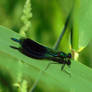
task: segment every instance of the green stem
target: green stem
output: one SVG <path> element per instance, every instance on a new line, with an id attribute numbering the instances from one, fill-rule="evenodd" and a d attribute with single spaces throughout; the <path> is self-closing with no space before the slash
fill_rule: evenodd
<path id="1" fill-rule="evenodd" d="M 70 11 L 65 23 L 65 25 L 60 35 L 60 36 L 56 42 L 54 47 L 55 51 L 59 46 L 60 42 L 62 39 L 65 32 L 67 28 L 72 15 L 73 7 L 72 7 L 71 11 Z M 74 5 L 73 4 L 73 6 L 74 6 Z"/>
<path id="2" fill-rule="evenodd" d="M 73 52 L 73 58 L 74 58 L 74 60 L 77 60 L 78 59 L 78 55 L 77 54 L 79 53 L 76 52 L 78 51 L 78 46 L 79 46 L 79 29 L 78 28 L 80 27 L 78 26 L 78 20 L 79 19 L 78 16 L 80 16 L 78 15 L 79 14 L 79 5 L 80 5 L 79 0 L 75 0 L 75 7 L 74 7 L 74 13 L 73 13 L 73 26 L 71 28 L 73 30 L 71 31 L 71 36 L 73 37 L 71 38 L 71 46 L 73 50 L 72 51 Z M 76 56 L 77 55 L 77 56 Z"/>

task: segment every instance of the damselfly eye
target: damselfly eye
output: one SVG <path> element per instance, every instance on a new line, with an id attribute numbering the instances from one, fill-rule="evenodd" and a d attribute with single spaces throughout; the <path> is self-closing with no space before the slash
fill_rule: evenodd
<path id="1" fill-rule="evenodd" d="M 72 58 L 72 56 L 70 52 L 67 56 L 68 58 Z"/>

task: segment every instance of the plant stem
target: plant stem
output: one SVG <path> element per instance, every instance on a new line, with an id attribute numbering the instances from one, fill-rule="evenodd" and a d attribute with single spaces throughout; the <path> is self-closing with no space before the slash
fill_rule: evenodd
<path id="1" fill-rule="evenodd" d="M 55 51 L 57 49 L 59 45 L 61 40 L 62 40 L 64 34 L 68 26 L 69 22 L 70 21 L 73 9 L 73 6 L 71 10 L 72 11 L 70 11 L 65 23 L 65 25 L 60 35 L 60 36 L 56 42 L 54 47 Z"/>

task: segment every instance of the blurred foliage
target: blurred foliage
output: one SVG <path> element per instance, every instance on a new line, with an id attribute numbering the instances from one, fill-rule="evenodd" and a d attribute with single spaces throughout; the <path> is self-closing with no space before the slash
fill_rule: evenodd
<path id="1" fill-rule="evenodd" d="M 68 0 L 63 0 L 63 3 L 61 0 L 55 1 L 57 0 L 31 0 L 32 10 L 32 15 L 33 15 L 31 20 L 32 24 L 32 26 L 29 32 L 29 37 L 43 44 L 52 48 L 60 34 L 62 29 L 64 25 L 63 25 L 68 15 L 73 3 L 73 0 L 70 0 L 67 4 Z M 0 12 L 1 10 L 0 17 L 0 25 L 2 25 L 14 30 L 14 31 L 19 32 L 22 25 L 21 19 L 20 19 L 23 14 L 23 9 L 25 2 L 25 0 L 10 0 L 4 1 L 6 0 L 0 0 Z M 86 33 L 88 32 L 88 36 L 90 33 L 90 31 L 84 31 L 79 31 L 80 36 L 79 41 L 80 44 L 79 45 L 81 46 L 85 43 L 85 41 L 83 43 L 84 36 L 85 36 L 85 40 L 88 40 L 86 38 L 87 38 L 84 33 L 86 32 Z M 88 17 L 82 16 L 80 16 L 79 19 L 81 18 L 82 20 L 83 18 L 85 19 L 78 23 L 82 24 L 79 28 L 79 30 L 83 30 L 81 26 L 83 25 L 83 29 L 85 24 L 84 21 L 85 20 L 86 21 L 90 22 L 89 21 Z M 86 11 L 86 8 L 83 6 L 87 3 L 88 4 L 90 3 L 85 0 L 84 1 L 83 3 L 79 2 L 81 3 L 80 13 L 82 15 L 81 13 L 84 12 L 84 14 L 87 14 L 83 11 Z M 67 40 L 63 40 L 60 46 L 61 46 L 61 50 L 65 45 L 68 48 L 65 44 L 66 44 Z M 89 16 L 91 16 L 90 9 L 90 7 L 88 7 L 89 11 L 88 10 Z M 79 3 L 78 0 L 77 1 L 77 7 L 78 7 Z M 75 19 L 79 20 L 78 19 L 77 16 Z M 86 24 L 86 29 L 88 28 Z M 86 41 L 86 42 L 87 43 L 90 40 Z M 77 11 L 79 9 L 75 10 Z M 65 38 L 67 36 L 66 34 Z M 84 51 L 85 53 L 87 52 L 85 51 Z M 89 27 L 90 29 L 90 24 Z M 77 26 L 79 26 L 78 24 Z M 90 35 L 89 37 L 91 37 Z"/>
<path id="2" fill-rule="evenodd" d="M 67 4 L 68 0 L 63 0 L 63 3 L 62 0 L 57 0 L 59 1 L 53 0 L 31 0 L 32 14 L 33 15 L 31 20 L 32 24 L 32 26 L 29 32 L 29 37 L 43 44 L 52 48 L 60 34 L 62 29 L 64 25 L 63 25 L 68 15 L 73 3 L 73 0 L 70 0 Z M 21 19 L 20 19 L 23 14 L 23 9 L 25 2 L 25 0 L 10 0 L 4 1 L 6 0 L 0 0 L 0 12 L 1 10 L 0 17 L 0 25 L 2 25 L 14 30 L 14 31 L 19 32 L 22 25 Z M 81 26 L 83 25 L 83 29 L 84 27 L 84 21 L 88 21 L 89 23 L 89 19 L 86 19 L 89 17 L 81 16 L 80 15 L 79 20 L 81 17 L 81 19 L 85 18 L 84 19 L 83 21 L 81 21 L 78 23 L 83 24 L 79 27 L 79 32 L 80 36 L 79 41 L 81 47 L 85 42 L 85 41 L 83 43 L 83 37 L 87 38 L 84 33 L 87 32 L 90 34 L 90 31 L 80 31 L 81 30 L 83 30 Z M 85 1 L 81 3 L 80 13 L 82 13 L 87 14 L 83 11 L 86 11 L 84 6 L 87 2 L 88 5 L 90 3 L 84 0 Z M 67 46 L 65 47 L 69 48 L 66 44 L 68 37 L 66 40 L 62 40 L 61 47 L 61 48 Z M 88 10 L 89 16 L 91 16 L 89 10 L 90 12 L 90 7 L 88 7 L 89 11 Z M 77 1 L 77 7 L 78 7 L 79 3 L 78 0 Z M 78 18 L 76 17 L 75 18 L 78 22 Z M 88 25 L 86 25 L 86 30 L 87 30 L 88 26 L 87 28 Z M 89 41 L 86 41 L 86 42 L 87 43 Z M 79 9 L 75 10 L 77 11 Z M 67 36 L 68 35 L 64 36 L 67 37 Z M 78 26 L 80 25 L 75 25 Z M 91 37 L 90 35 L 89 37 Z M 82 36 L 82 40 L 81 38 Z M 84 39 L 86 40 L 88 39 Z M 90 29 L 90 26 L 89 27 Z"/>
<path id="3" fill-rule="evenodd" d="M 13 82 L 13 80 L 10 74 L 10 73 L 6 68 L 5 66 L 3 69 L 1 65 L 0 68 L 0 92 L 16 92 L 13 88 L 12 86 Z"/>
<path id="4" fill-rule="evenodd" d="M 92 52 L 91 54 L 92 50 L 91 52 L 92 48 L 92 40 L 91 40 L 87 47 L 81 52 L 80 52 L 79 56 L 80 54 L 79 59 L 79 61 L 88 66 L 92 68 Z"/>
<path id="5" fill-rule="evenodd" d="M 28 57 L 25 55 L 19 52 L 19 51 L 12 48 L 9 46 L 14 46 L 19 47 L 19 44 L 11 40 L 12 35 L 15 38 L 21 38 L 21 36 L 15 32 L 14 32 L 11 30 L 0 26 L 0 41 L 1 45 L 0 46 L 0 70 L 3 66 L 3 68 L 0 72 L 0 76 L 1 80 L 0 83 L 1 90 L 5 90 L 1 92 L 34 92 L 35 89 L 35 92 L 70 92 L 68 91 L 86 92 L 92 90 L 92 69 L 84 65 L 79 62 L 77 62 L 73 60 L 71 60 L 72 64 L 71 63 L 71 68 L 67 67 L 67 65 L 63 68 L 68 72 L 62 71 L 61 70 L 61 64 L 52 64 L 46 71 L 46 68 L 49 62 L 51 62 L 51 60 L 41 60 L 35 59 Z M 33 91 L 28 91 L 31 89 L 33 89 Z M 69 75 L 71 72 L 71 76 Z M 5 91 L 8 90 L 10 91 Z"/>
<path id="6" fill-rule="evenodd" d="M 79 36 L 76 38 L 79 38 L 79 48 L 83 47 L 84 49 L 79 54 L 79 61 L 86 65 L 90 67 L 92 67 L 92 56 L 91 52 L 92 48 L 92 41 L 88 40 L 92 38 L 92 30 L 91 32 L 92 26 L 92 17 L 91 19 L 92 11 L 92 6 L 91 8 L 92 1 L 90 0 L 89 1 L 89 2 L 86 0 L 81 0 L 79 3 L 79 0 L 35 0 L 31 0 L 32 10 L 32 17 L 31 21 L 32 25 L 31 29 L 29 31 L 29 37 L 47 46 L 52 48 L 60 34 L 64 26 L 64 24 L 68 15 L 73 3 L 73 1 L 77 1 L 75 8 L 73 20 L 73 24 L 74 30 L 78 30 L 79 32 Z M 11 35 L 15 35 L 17 35 L 13 33 L 9 34 L 7 29 L 7 33 L 5 36 L 4 32 L 1 32 L 3 34 L 0 34 L 2 36 L 0 39 L 2 38 L 1 43 L 2 41 L 2 44 L 0 49 L 2 50 L 3 48 L 3 53 L 1 50 L 0 54 L 1 54 L 0 60 L 0 64 L 6 67 L 4 69 L 0 68 L 0 87 L 2 90 L 11 90 L 11 92 L 13 92 L 13 90 L 27 90 L 28 83 L 26 83 L 29 81 L 29 86 L 30 85 L 32 85 L 33 80 L 33 78 L 31 83 L 29 76 L 26 76 L 27 75 L 31 75 L 29 73 L 31 69 L 27 67 L 29 66 L 23 65 L 26 67 L 24 68 L 22 64 L 18 64 L 21 62 L 16 62 L 23 59 L 26 61 L 28 59 L 29 63 L 31 61 L 27 57 L 20 55 L 21 54 L 9 48 L 8 44 L 12 43 L 10 40 L 10 39 Z M 21 27 L 23 26 L 20 18 L 23 14 L 23 9 L 25 4 L 25 0 L 0 0 L 0 12 L 1 10 L 0 17 L 0 25 L 6 26 L 6 27 L 11 29 L 14 31 L 19 33 Z M 78 74 L 81 75 L 83 71 L 81 72 L 79 72 L 83 68 L 84 72 L 85 76 L 87 72 L 84 67 L 85 66 L 79 65 L 76 64 L 78 63 L 74 62 L 74 70 L 75 76 L 77 79 L 76 75 Z M 61 72 L 61 71 L 57 73 L 57 72 L 59 69 L 55 67 L 56 69 L 53 71 L 53 67 L 51 72 L 49 69 L 50 74 L 57 78 L 55 79 L 59 79 L 59 81 L 64 83 L 67 82 L 63 80 L 63 77 L 61 80 L 61 76 L 58 76 L 57 75 L 59 74 L 62 75 Z M 69 40 L 68 37 L 69 32 L 68 30 L 66 35 L 64 35 L 66 39 L 63 39 L 60 46 L 60 50 L 64 47 L 70 48 L 65 44 L 67 44 Z M 42 64 L 41 61 L 38 62 L 38 60 L 32 60 L 36 62 L 31 62 L 30 65 L 33 63 L 34 64 L 33 69 L 34 67 L 34 66 L 41 67 Z M 31 76 L 37 76 L 37 71 L 41 71 L 37 68 L 38 70 L 35 69 L 33 72 L 34 74 Z M 21 59 L 16 59 L 14 57 L 12 61 L 11 58 L 12 56 L 9 55 L 14 55 L 18 58 L 20 58 Z M 50 78 L 46 76 L 44 78 L 46 82 L 46 78 L 52 81 L 51 83 L 53 83 L 53 80 L 51 80 L 52 77 Z M 13 74 L 11 75 L 16 75 L 13 80 L 10 74 L 10 70 Z M 17 88 L 12 89 L 13 83 L 16 78 L 16 83 L 13 85 Z M 22 74 L 23 72 L 25 75 L 27 78 L 23 78 L 24 80 L 22 80 Z M 9 62 L 10 63 L 5 64 L 5 62 L 1 62 L 1 61 L 5 60 Z M 43 89 L 38 87 L 38 88 L 35 89 L 42 91 Z M 7 66 L 10 68 L 9 73 L 7 71 Z M 40 87 L 44 86 L 43 82 L 44 80 L 42 82 L 43 85 L 40 85 Z M 51 85 L 46 85 L 48 88 L 48 86 L 52 88 Z M 69 81 L 67 84 L 67 87 L 69 87 Z M 61 85 L 56 82 L 56 84 L 60 86 Z M 79 69 L 79 71 L 78 70 L 76 74 L 76 69 Z M 5 87 L 2 89 L 2 84 Z M 12 67 L 15 67 L 13 70 L 12 71 Z M 45 62 L 43 65 L 45 66 L 46 64 Z M 89 78 L 89 75 L 87 78 L 83 78 L 85 79 Z M 9 42 L 6 41 L 8 38 Z M 17 69 L 16 70 L 15 64 L 17 67 Z M 76 82 L 78 81 L 74 80 L 76 84 Z M 7 53 L 10 53 L 8 56 Z M 27 82 L 26 79 L 27 79 L 29 79 Z M 63 76 L 65 80 L 65 76 Z M 9 37 L 9 38 L 7 37 L 8 35 Z M 74 42 L 76 40 L 75 38 Z M 56 74 L 56 76 L 53 75 Z M 4 47 L 3 45 L 4 43 Z"/>
<path id="7" fill-rule="evenodd" d="M 23 24 L 23 26 L 21 28 L 19 33 L 25 37 L 29 37 L 30 33 L 29 35 L 29 31 L 32 31 L 30 30 L 32 26 L 30 19 L 31 21 L 32 15 L 31 9 L 32 11 L 32 9 L 30 0 L 26 0 L 23 11 L 23 15 L 21 16 L 21 20 Z"/>
<path id="8" fill-rule="evenodd" d="M 31 22 L 32 20 L 32 26 L 30 33 L 29 33 L 31 38 L 48 46 L 52 47 L 56 40 L 59 36 L 61 32 L 62 26 L 63 28 L 63 23 L 64 23 L 67 16 L 72 5 L 72 0 L 70 0 L 70 4 L 67 3 L 67 0 L 64 0 L 63 3 L 60 0 L 56 1 L 57 0 L 31 0 L 32 6 L 32 12 L 33 16 Z M 20 29 L 22 25 L 20 18 L 22 16 L 24 4 L 25 2 L 25 0 L 12 0 L 14 1 L 10 0 L 6 1 L 0 0 L 0 11 L 2 11 L 2 13 L 0 13 L 1 18 L 0 19 L 1 22 L 0 25 L 3 25 L 14 30 L 14 31 L 19 32 Z M 65 3 L 67 7 L 65 9 L 61 8 L 63 7 L 62 4 Z M 64 12 L 63 15 L 64 14 L 62 17 L 62 11 Z"/>

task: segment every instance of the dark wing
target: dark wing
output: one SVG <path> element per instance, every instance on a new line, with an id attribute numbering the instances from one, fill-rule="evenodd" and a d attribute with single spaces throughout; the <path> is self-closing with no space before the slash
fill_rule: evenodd
<path id="1" fill-rule="evenodd" d="M 27 38 L 28 39 L 22 39 L 21 43 L 20 43 L 22 47 L 21 50 L 21 52 L 30 57 L 40 59 L 46 59 L 50 57 L 54 57 L 53 56 L 49 54 L 48 49 L 50 50 L 50 49 L 44 46 L 43 46 L 32 40 Z"/>

